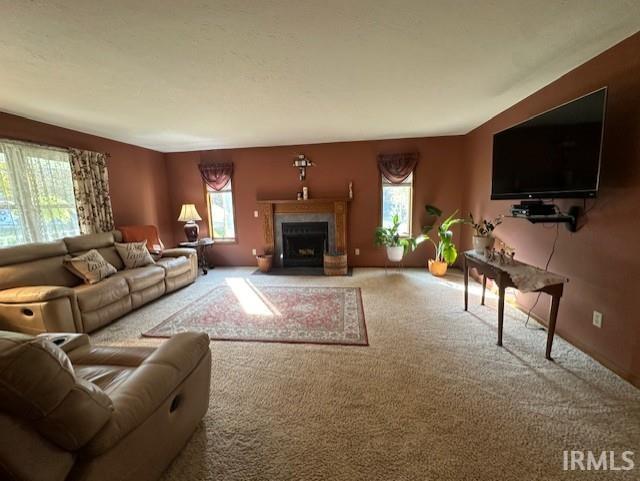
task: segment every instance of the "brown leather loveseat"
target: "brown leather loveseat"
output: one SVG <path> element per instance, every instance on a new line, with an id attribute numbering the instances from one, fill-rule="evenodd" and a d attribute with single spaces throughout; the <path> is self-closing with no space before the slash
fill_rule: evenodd
<path id="1" fill-rule="evenodd" d="M 206 412 L 209 398 L 211 359 L 208 335 L 199 333 L 181 333 L 166 341 L 158 348 L 93 347 L 85 334 L 29 336 L 19 333 L 0 331 L 0 479 L 15 481 L 149 481 L 157 479 L 183 447 Z M 53 343 L 58 340 L 65 342 L 59 347 Z"/>
<path id="2" fill-rule="evenodd" d="M 104 233 L 65 238 L 59 241 L 0 249 L 0 329 L 10 330 L 34 334 L 45 332 L 92 332 L 131 311 L 165 294 L 194 282 L 197 277 L 197 260 L 196 251 L 192 249 L 166 249 L 156 264 L 132 269 L 124 269 L 124 264 L 113 243 L 122 241 L 120 231 Z M 93 285 L 83 284 L 80 279 L 63 266 L 65 256 L 77 256 L 95 248 L 119 272 Z"/>

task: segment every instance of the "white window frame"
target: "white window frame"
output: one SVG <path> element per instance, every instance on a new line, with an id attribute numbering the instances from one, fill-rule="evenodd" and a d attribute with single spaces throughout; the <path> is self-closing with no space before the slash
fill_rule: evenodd
<path id="1" fill-rule="evenodd" d="M 413 222 L 412 218 L 413 214 L 414 190 L 414 173 L 411 173 L 401 184 L 395 184 L 391 182 L 383 175 L 381 175 L 381 188 L 380 195 L 381 193 L 380 206 L 380 225 L 384 225 L 384 189 L 389 188 L 405 187 L 408 185 L 410 188 L 408 212 L 408 219 L 409 233 L 400 233 L 400 238 L 407 238 L 412 237 L 413 227 Z"/>
<path id="2" fill-rule="evenodd" d="M 235 196 L 233 186 L 233 181 L 230 179 L 226 186 L 219 191 L 207 187 L 206 190 L 207 195 L 206 195 L 209 223 L 209 228 L 210 236 L 215 242 L 226 243 L 237 243 L 238 235 L 236 218 L 236 207 Z M 213 207 L 213 196 L 223 194 L 228 192 L 231 192 L 231 198 L 234 232 L 234 237 L 216 237 L 214 229 Z"/>
<path id="3" fill-rule="evenodd" d="M 0 155 L 6 166 L 7 190 L 12 193 L 7 202 L 0 199 L 0 209 L 16 211 L 14 213 L 8 212 L 9 218 L 21 220 L 13 223 L 17 238 L 15 243 L 10 242 L 4 246 L 22 245 L 37 242 L 51 242 L 63 237 L 78 235 L 81 233 L 74 192 L 73 177 L 68 150 L 60 148 L 2 138 L 0 138 Z M 52 218 L 45 222 L 46 217 L 55 216 L 55 211 L 70 211 L 74 223 L 65 227 L 52 228 L 48 222 L 57 222 Z M 69 168 L 69 184 L 66 184 L 67 178 L 53 176 L 52 166 L 60 162 Z M 60 203 L 36 202 L 34 199 L 42 200 L 40 195 L 56 196 Z M 56 179 L 64 183 L 55 183 Z M 47 171 L 51 177 L 46 176 Z"/>

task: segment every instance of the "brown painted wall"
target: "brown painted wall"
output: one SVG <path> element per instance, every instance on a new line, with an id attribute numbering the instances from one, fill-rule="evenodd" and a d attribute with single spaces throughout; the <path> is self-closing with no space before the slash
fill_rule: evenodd
<path id="1" fill-rule="evenodd" d="M 256 265 L 251 252 L 254 247 L 260 252 L 262 245 L 261 221 L 253 216 L 257 199 L 276 199 L 295 198 L 296 192 L 301 189 L 297 170 L 291 165 L 296 154 L 303 153 L 315 162 L 316 166 L 308 169 L 306 184 L 312 197 L 347 197 L 349 180 L 354 182 L 354 200 L 350 203 L 349 222 L 349 263 L 354 266 L 369 266 L 384 265 L 385 251 L 372 245 L 375 227 L 380 224 L 380 179 L 376 162 L 376 154 L 383 153 L 419 151 L 421 156 L 415 175 L 414 212 L 414 236 L 418 232 L 425 218 L 424 205 L 430 203 L 437 205 L 447 212 L 457 209 L 461 204 L 462 137 L 447 137 L 376 141 L 351 142 L 278 147 L 253 148 L 165 154 L 171 193 L 171 217 L 176 220 L 182 203 L 194 203 L 204 220 L 200 224 L 201 232 L 208 232 L 207 210 L 203 185 L 197 166 L 200 160 L 232 160 L 234 164 L 234 188 L 238 243 L 229 245 L 216 244 L 212 249 L 212 262 L 217 265 Z M 432 248 L 424 244 L 407 258 L 406 265 L 424 266 Z M 177 241 L 185 238 L 182 223 L 174 222 L 174 236 Z M 360 256 L 353 255 L 356 247 L 360 249 Z"/>
<path id="2" fill-rule="evenodd" d="M 637 254 L 640 225 L 638 210 L 640 206 L 640 34 L 636 34 L 578 68 L 474 130 L 465 137 L 466 165 L 466 186 L 463 205 L 478 215 L 491 216 L 507 212 L 513 201 L 489 201 L 493 133 L 555 106 L 604 86 L 608 86 L 608 100 L 601 175 L 601 187 L 597 201 L 587 200 L 588 215 L 581 230 L 573 235 L 561 226 L 556 252 L 550 265 L 550 270 L 566 275 L 570 280 L 561 303 L 558 324 L 558 333 L 628 379 L 640 384 L 640 318 L 637 298 L 640 293 L 640 258 Z M 519 219 L 508 219 L 495 233 L 516 249 L 516 257 L 543 267 L 551 251 L 555 229 L 529 223 Z M 603 329 L 592 326 L 592 310 L 599 310 L 604 314 Z M 544 295 L 534 313 L 547 320 L 548 302 Z M 526 310 L 530 307 L 535 297 L 522 295 L 517 300 Z M 558 203 L 565 209 L 581 201 L 564 200 Z"/>
<path id="3" fill-rule="evenodd" d="M 34 121 L 21 117 L 0 112 L 0 138 L 5 137 L 66 147 L 71 147 L 110 153 L 108 168 L 113 209 L 116 225 L 139 224 L 153 224 L 158 226 L 164 242 L 173 245 L 173 226 L 169 220 L 168 186 L 163 154 L 159 152 L 91 135 Z"/>

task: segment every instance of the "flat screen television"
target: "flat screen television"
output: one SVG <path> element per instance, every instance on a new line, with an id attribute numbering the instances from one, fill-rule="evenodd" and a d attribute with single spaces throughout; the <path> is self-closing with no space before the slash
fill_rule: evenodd
<path id="1" fill-rule="evenodd" d="M 535 116 L 526 121 L 495 134 L 493 138 L 493 159 L 491 199 L 595 198 L 598 189 L 606 96 L 606 87 Z"/>

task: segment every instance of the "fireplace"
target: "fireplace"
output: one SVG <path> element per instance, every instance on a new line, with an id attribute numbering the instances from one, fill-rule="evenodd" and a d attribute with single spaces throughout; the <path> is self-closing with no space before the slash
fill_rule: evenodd
<path id="1" fill-rule="evenodd" d="M 259 216 L 262 220 L 263 234 L 263 249 L 265 253 L 273 255 L 273 266 L 278 267 L 285 267 L 284 258 L 283 223 L 328 223 L 326 250 L 330 253 L 347 253 L 347 215 L 349 199 L 314 199 L 305 200 L 258 200 Z M 317 266 L 323 266 L 318 261 Z"/>
<path id="2" fill-rule="evenodd" d="M 328 222 L 282 222 L 282 263 L 283 267 L 323 267 L 323 254 L 328 248 L 328 242 L 329 226 Z"/>

